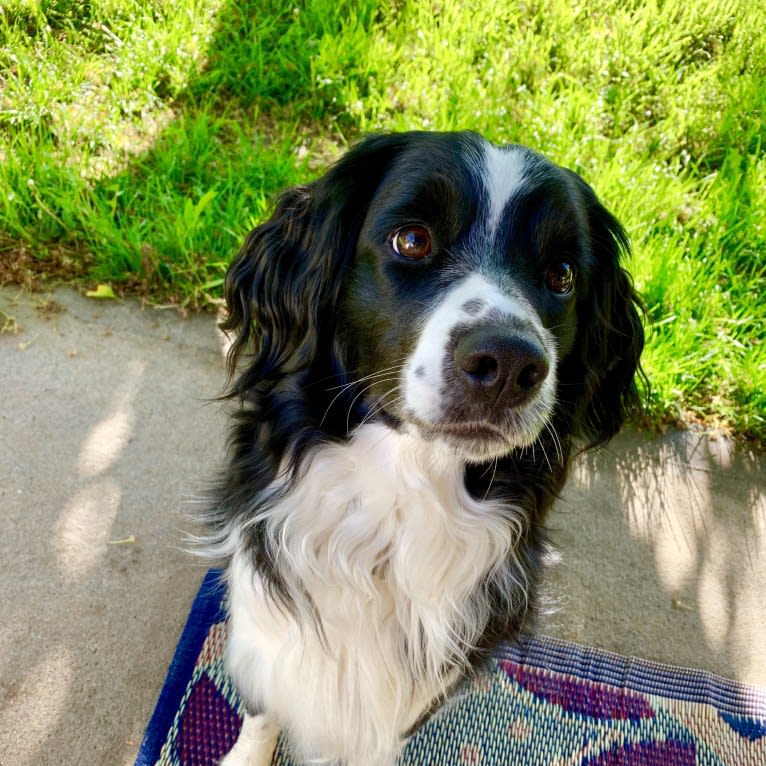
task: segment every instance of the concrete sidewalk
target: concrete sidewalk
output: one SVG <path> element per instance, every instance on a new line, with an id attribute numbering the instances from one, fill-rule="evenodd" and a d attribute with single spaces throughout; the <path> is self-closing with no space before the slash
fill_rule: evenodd
<path id="1" fill-rule="evenodd" d="M 222 353 L 213 318 L 138 308 L 136 303 L 98 302 L 64 288 L 45 296 L 0 289 L 0 377 L 0 506 L 3 621 L 0 625 L 0 766 L 128 766 L 132 762 L 203 570 L 181 550 L 184 505 L 192 501 L 222 457 L 225 422 L 220 406 L 205 402 L 219 393 L 223 380 Z M 563 559 L 548 580 L 558 611 L 545 619 L 540 631 L 618 652 L 711 671 L 766 686 L 766 460 L 747 447 L 690 433 L 674 433 L 655 439 L 627 432 L 602 451 L 579 460 L 550 524 Z"/>

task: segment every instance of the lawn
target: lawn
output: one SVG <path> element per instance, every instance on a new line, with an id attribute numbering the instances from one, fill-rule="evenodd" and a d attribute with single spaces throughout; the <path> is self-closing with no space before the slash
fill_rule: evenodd
<path id="1" fill-rule="evenodd" d="M 700 422 L 766 441 L 766 302 L 760 297 L 766 282 L 766 5 L 752 0 L 567 1 L 471 0 L 295 0 L 6 0 L 0 7 L 0 257 L 6 274 L 31 271 L 78 277 L 82 284 L 106 283 L 119 293 L 140 294 L 156 302 L 203 308 L 218 302 L 225 267 L 247 231 L 261 219 L 279 188 L 316 176 L 347 146 L 369 130 L 474 128 L 497 142 L 524 142 L 582 174 L 627 227 L 633 242 L 631 270 L 648 306 L 651 326 L 644 364 L 652 385 L 647 411 L 654 422 Z"/>

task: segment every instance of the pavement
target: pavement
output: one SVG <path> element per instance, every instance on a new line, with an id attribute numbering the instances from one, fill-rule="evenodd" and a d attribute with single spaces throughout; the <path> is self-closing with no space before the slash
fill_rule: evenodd
<path id="1" fill-rule="evenodd" d="M 7 287 L 0 290 L 0 548 L 2 615 L 0 623 L 0 766 L 131 766 L 203 571 L 183 550 L 184 516 L 222 459 L 226 417 L 214 399 L 223 384 L 222 342 L 211 315 L 181 316 L 177 311 L 143 307 L 132 301 L 88 299 L 68 287 L 37 295 Z M 709 671 L 753 684 L 766 684 L 766 455 L 716 433 L 672 432 L 659 436 L 627 431 L 602 451 L 579 458 L 549 523 L 561 558 L 546 580 L 552 612 L 542 619 L 539 632 L 629 655 Z"/>

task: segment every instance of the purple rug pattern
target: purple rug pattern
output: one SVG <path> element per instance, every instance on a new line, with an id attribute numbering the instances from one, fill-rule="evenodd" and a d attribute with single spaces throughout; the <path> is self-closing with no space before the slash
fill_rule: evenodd
<path id="1" fill-rule="evenodd" d="M 401 766 L 663 766 L 766 766 L 766 689 L 749 687 L 702 672 L 660 665 L 546 638 L 528 638 L 516 644 L 501 646 L 478 676 L 465 684 L 459 694 L 411 738 L 402 755 Z M 136 762 L 136 766 L 215 766 L 236 740 L 244 711 L 223 669 L 222 656 L 226 626 L 216 572 L 210 572 L 193 607 Z M 272 766 L 301 766 L 281 739 Z"/>

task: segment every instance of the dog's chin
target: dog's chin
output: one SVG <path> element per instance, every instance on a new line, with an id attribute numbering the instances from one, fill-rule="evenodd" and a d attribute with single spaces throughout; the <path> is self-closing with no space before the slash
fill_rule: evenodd
<path id="1" fill-rule="evenodd" d="M 531 446 L 536 440 L 544 427 L 544 422 L 534 425 L 526 425 L 522 428 L 507 429 L 486 421 L 473 421 L 427 422 L 414 418 L 406 418 L 407 425 L 425 441 L 442 444 L 451 452 L 468 463 L 480 463 L 506 456 L 515 449 Z"/>

